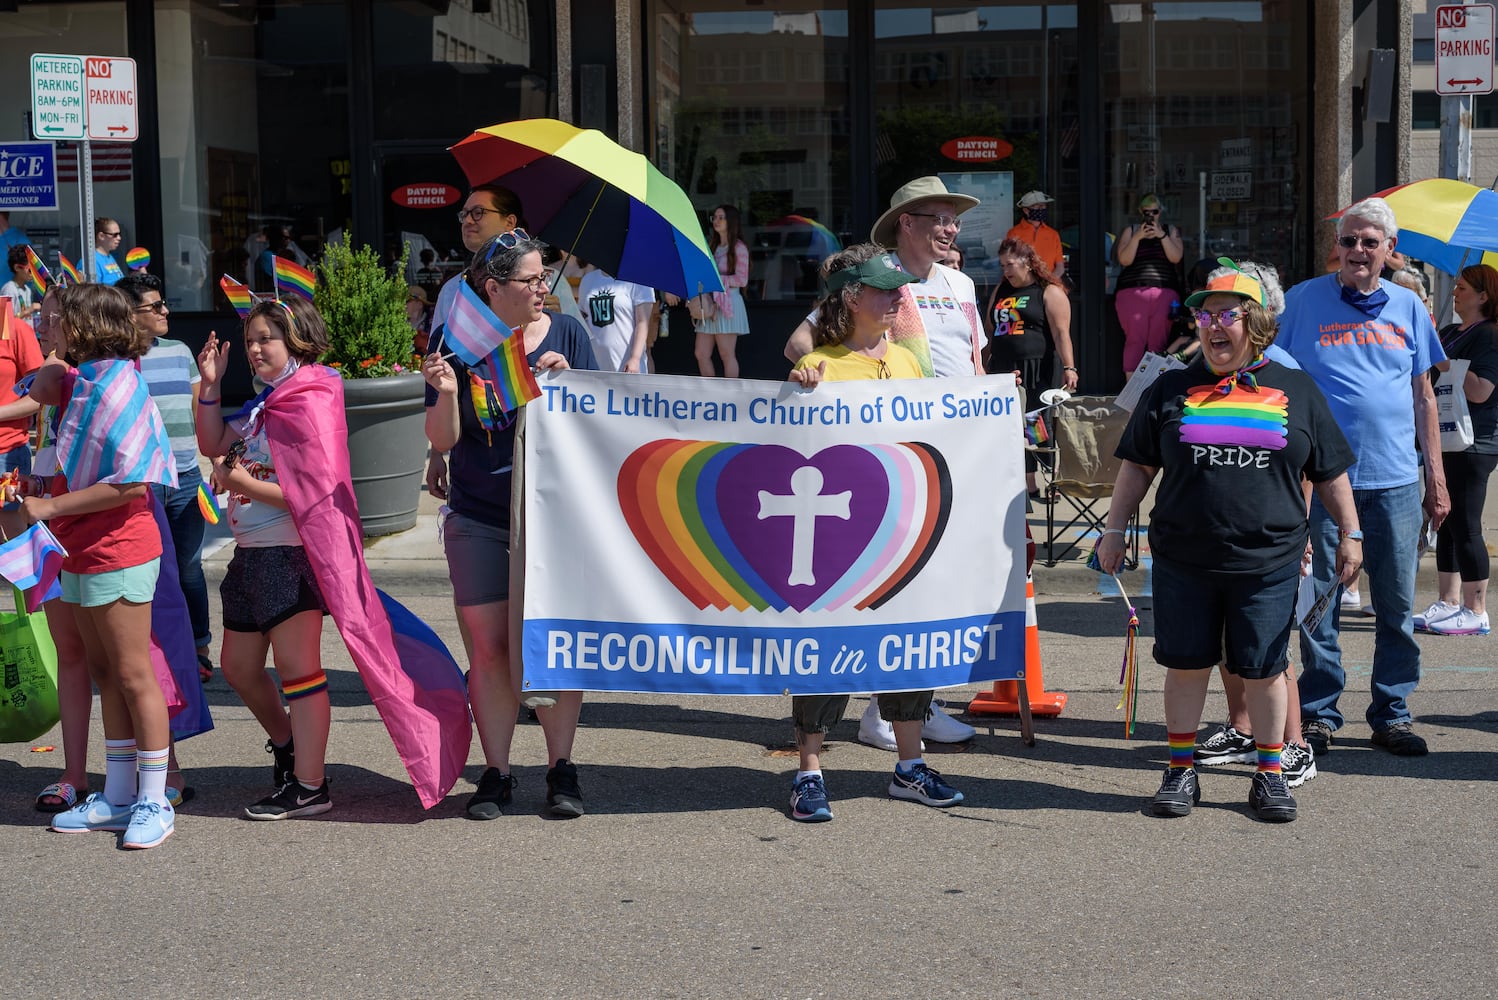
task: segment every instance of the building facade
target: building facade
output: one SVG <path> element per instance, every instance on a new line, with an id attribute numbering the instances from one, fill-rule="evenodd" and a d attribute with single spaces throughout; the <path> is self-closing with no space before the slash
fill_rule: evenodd
<path id="1" fill-rule="evenodd" d="M 1271 261 L 1291 282 L 1319 271 L 1331 232 L 1318 221 L 1355 197 L 1408 178 L 1411 0 L 1253 0 L 910 3 L 905 0 L 314 0 L 63 2 L 0 3 L 0 142 L 30 138 L 28 58 L 37 52 L 132 56 L 139 66 L 139 142 L 93 144 L 95 212 L 123 224 L 122 248 L 147 247 L 177 315 L 173 328 L 206 328 L 227 307 L 216 297 L 220 273 L 268 288 L 261 257 L 287 239 L 310 259 L 345 232 L 395 258 L 409 245 L 408 277 L 452 273 L 463 257 L 454 214 L 467 183 L 445 149 L 477 126 L 546 115 L 601 129 L 649 157 L 684 188 L 704 219 L 718 203 L 740 208 L 752 257 L 746 374 L 779 377 L 781 344 L 817 294 L 816 264 L 835 245 L 861 241 L 900 183 L 933 172 L 984 202 L 966 217 L 959 241 L 980 287 L 999 280 L 995 253 L 1023 192 L 1038 188 L 1054 198 L 1050 220 L 1066 240 L 1084 387 L 1114 388 L 1119 348 L 1111 307 L 1110 235 L 1132 222 L 1139 197 L 1154 192 L 1185 239 L 1187 263 L 1221 254 Z M 11 212 L 42 252 L 84 253 L 92 236 L 80 222 L 75 148 L 59 143 L 60 209 Z M 1370 47 L 1397 51 L 1391 115 L 1381 122 L 1366 116 L 1368 81 L 1357 82 Z M 685 336 L 662 348 L 668 369 L 693 370 Z"/>

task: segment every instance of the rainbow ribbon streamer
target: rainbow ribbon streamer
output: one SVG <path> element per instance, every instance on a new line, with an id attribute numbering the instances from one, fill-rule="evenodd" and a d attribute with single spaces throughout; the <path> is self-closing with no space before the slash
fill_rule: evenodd
<path id="1" fill-rule="evenodd" d="M 58 254 L 59 266 L 62 272 L 72 284 L 81 284 L 84 280 L 82 275 L 74 264 L 63 254 L 59 250 Z"/>
<path id="2" fill-rule="evenodd" d="M 53 281 L 50 272 L 31 246 L 27 245 L 26 250 L 28 262 L 31 272 L 30 286 L 41 296 L 45 296 L 48 284 Z"/>
<path id="3" fill-rule="evenodd" d="M 1126 710 L 1124 739 L 1132 739 L 1136 727 L 1138 692 L 1138 658 L 1137 643 L 1139 628 L 1139 620 L 1136 608 L 1129 599 L 1117 575 L 1112 575 L 1113 580 L 1129 609 L 1129 619 L 1126 632 L 1126 644 L 1121 669 L 1119 682 L 1124 688 L 1117 710 Z"/>
<path id="4" fill-rule="evenodd" d="M 149 266 L 151 259 L 149 251 L 143 247 L 136 246 L 128 251 L 125 258 L 127 266 L 130 270 L 143 270 Z"/>
<path id="5" fill-rule="evenodd" d="M 246 319 L 254 303 L 254 296 L 250 289 L 230 276 L 226 274 L 221 277 L 220 286 L 231 305 L 242 320 Z"/>
<path id="6" fill-rule="evenodd" d="M 204 483 L 200 483 L 197 492 L 197 501 L 200 512 L 207 523 L 211 525 L 219 525 L 221 518 L 220 510 L 217 500 Z"/>
<path id="7" fill-rule="evenodd" d="M 278 295 L 283 287 L 299 295 L 309 302 L 313 300 L 316 279 L 312 272 L 293 261 L 279 256 L 273 256 L 274 279 Z"/>

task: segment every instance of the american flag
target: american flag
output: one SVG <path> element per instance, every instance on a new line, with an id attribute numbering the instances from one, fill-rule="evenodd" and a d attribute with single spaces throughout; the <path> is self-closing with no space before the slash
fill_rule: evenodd
<path id="1" fill-rule="evenodd" d="M 132 180 L 132 145 L 128 143 L 97 143 L 91 145 L 92 174 L 94 183 L 128 181 Z M 79 177 L 78 144 L 59 141 L 56 145 L 57 178 L 59 182 L 76 183 Z"/>
<path id="2" fill-rule="evenodd" d="M 35 612 L 46 601 L 61 595 L 58 578 L 66 552 L 44 523 L 36 523 L 0 547 L 0 576 L 25 593 L 25 602 L 28 613 Z"/>

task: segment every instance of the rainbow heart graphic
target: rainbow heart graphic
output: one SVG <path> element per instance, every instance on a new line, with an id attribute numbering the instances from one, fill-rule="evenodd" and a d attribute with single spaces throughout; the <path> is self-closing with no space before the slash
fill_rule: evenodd
<path id="1" fill-rule="evenodd" d="M 625 458 L 616 483 L 621 510 L 638 543 L 672 584 L 699 609 L 830 611 L 850 605 L 859 610 L 882 607 L 916 577 L 933 554 L 947 525 L 951 503 L 951 479 L 945 459 L 934 447 L 921 443 L 832 446 L 809 457 L 784 446 L 669 439 L 646 444 Z"/>

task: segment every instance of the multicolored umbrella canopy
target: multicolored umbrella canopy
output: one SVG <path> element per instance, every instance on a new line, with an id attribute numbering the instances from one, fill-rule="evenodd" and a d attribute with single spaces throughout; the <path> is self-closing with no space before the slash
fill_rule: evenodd
<path id="1" fill-rule="evenodd" d="M 771 227 L 805 227 L 809 237 L 805 249 L 810 254 L 826 257 L 843 249 L 841 242 L 835 233 L 824 225 L 811 218 L 797 214 L 789 214 L 776 219 L 767 224 Z"/>
<path id="2" fill-rule="evenodd" d="M 1431 178 L 1387 189 L 1374 195 L 1387 201 L 1394 213 L 1399 229 L 1396 249 L 1404 255 L 1424 261 L 1454 276 L 1465 266 L 1483 263 L 1498 267 L 1498 192 L 1453 179 Z M 1348 209 L 1344 209 L 1328 218 L 1339 220 Z"/>
<path id="3" fill-rule="evenodd" d="M 560 249 L 573 251 L 615 277 L 685 297 L 723 288 L 696 212 L 685 193 L 641 155 L 621 147 L 596 130 L 583 130 L 555 119 L 532 119 L 499 124 L 480 129 L 450 148 L 471 184 L 497 183 L 518 194 L 530 232 Z"/>

